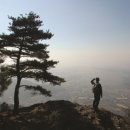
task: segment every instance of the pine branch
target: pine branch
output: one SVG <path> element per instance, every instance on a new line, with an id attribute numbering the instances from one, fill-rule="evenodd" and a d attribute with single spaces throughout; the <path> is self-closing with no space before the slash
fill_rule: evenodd
<path id="1" fill-rule="evenodd" d="M 51 60 L 50 61 L 44 60 L 46 61 L 31 60 L 28 60 L 21 62 L 20 65 L 21 70 L 25 70 L 25 69 L 29 70 L 30 68 L 30 70 L 34 69 L 44 71 L 49 69 L 50 68 L 54 68 L 55 66 L 55 65 L 59 62 Z"/>
<path id="2" fill-rule="evenodd" d="M 66 81 L 62 78 L 61 77 L 52 75 L 52 73 L 46 71 L 44 72 L 39 72 L 35 73 L 35 77 L 37 78 L 35 78 L 38 82 L 40 80 L 45 82 L 49 82 L 53 85 L 59 85 L 64 82 Z"/>
<path id="3" fill-rule="evenodd" d="M 1 49 L 1 53 L 4 55 L 6 55 L 10 57 L 17 57 L 18 53 L 18 51 L 14 50 Z"/>
<path id="4" fill-rule="evenodd" d="M 38 95 L 39 93 L 46 96 L 52 96 L 50 91 L 49 91 L 44 88 L 41 88 L 43 87 L 39 85 L 35 86 L 27 85 L 22 85 L 19 87 L 24 87 L 28 90 L 34 90 L 32 91 L 36 94 L 35 92 L 39 92 Z"/>

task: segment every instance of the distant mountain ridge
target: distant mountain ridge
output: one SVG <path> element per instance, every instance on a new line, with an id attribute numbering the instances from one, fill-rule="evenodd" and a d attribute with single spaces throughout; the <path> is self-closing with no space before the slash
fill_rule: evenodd
<path id="1" fill-rule="evenodd" d="M 61 100 L 57 100 L 59 101 L 49 101 L 45 103 L 37 104 L 32 105 L 32 106 L 20 108 L 19 113 L 19 114 L 14 116 L 11 111 L 6 112 L 1 112 L 0 115 L 0 130 L 130 130 L 130 126 L 128 122 L 122 117 L 114 114 L 106 110 L 102 109 L 97 113 L 94 113 L 93 108 L 92 110 L 91 106 L 81 105 L 67 101 Z"/>

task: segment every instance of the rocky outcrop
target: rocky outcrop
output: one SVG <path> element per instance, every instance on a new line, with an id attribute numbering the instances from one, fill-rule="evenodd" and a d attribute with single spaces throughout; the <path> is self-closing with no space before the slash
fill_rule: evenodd
<path id="1" fill-rule="evenodd" d="M 13 116 L 12 111 L 1 112 L 0 115 L 0 130 L 130 130 L 130 127 L 128 122 L 122 117 L 114 114 L 106 110 L 102 109 L 99 111 L 95 113 L 91 107 L 92 106 L 81 105 L 72 103 L 68 101 L 64 101 L 63 100 L 59 101 L 48 101 L 47 103 L 41 104 L 36 104 L 29 107 L 20 108 L 19 113 L 20 114 L 14 115 Z"/>

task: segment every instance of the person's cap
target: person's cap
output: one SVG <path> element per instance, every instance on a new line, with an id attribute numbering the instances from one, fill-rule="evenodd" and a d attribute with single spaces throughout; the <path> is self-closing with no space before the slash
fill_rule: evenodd
<path id="1" fill-rule="evenodd" d="M 95 77 L 97 78 L 95 79 L 99 81 L 101 79 L 99 77 Z"/>

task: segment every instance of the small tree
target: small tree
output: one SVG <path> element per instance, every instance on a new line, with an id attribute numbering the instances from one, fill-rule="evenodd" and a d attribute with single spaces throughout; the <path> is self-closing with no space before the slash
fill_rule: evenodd
<path id="1" fill-rule="evenodd" d="M 0 53 L 0 63 L 3 63 L 4 61 L 2 53 Z"/>
<path id="2" fill-rule="evenodd" d="M 51 96 L 51 95 L 50 91 L 48 91 L 41 86 L 40 85 L 36 86 L 30 85 L 21 85 L 21 80 L 24 78 L 32 78 L 36 80 L 37 81 L 49 82 L 54 85 L 60 85 L 63 81 L 64 83 L 64 79 L 54 75 L 47 71 L 51 68 L 54 68 L 55 66 L 58 62 L 57 61 L 49 60 L 49 57 L 47 49 L 48 45 L 42 43 L 42 40 L 50 39 L 54 35 L 48 31 L 44 31 L 39 28 L 42 26 L 42 22 L 43 21 L 39 20 L 39 16 L 32 12 L 28 13 L 30 14 L 23 15 L 25 16 L 21 15 L 20 16 L 16 18 L 12 16 L 8 18 L 12 20 L 9 27 L 10 34 L 4 34 L 0 35 L 0 51 L 4 56 L 8 56 L 9 57 L 13 60 L 13 64 L 5 66 L 8 68 L 8 72 L 11 77 L 16 77 L 17 80 L 16 83 L 14 95 L 14 113 L 18 113 L 19 103 L 19 89 L 20 87 L 24 87 L 27 89 L 32 89 L 41 93 L 47 96 Z"/>
<path id="3" fill-rule="evenodd" d="M 12 81 L 9 75 L 8 76 L 8 72 L 6 68 L 7 67 L 1 67 L 0 70 L 0 96 L 2 96 L 4 91 L 8 89 L 8 87 L 12 82 Z"/>

